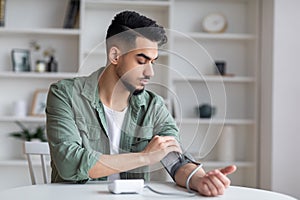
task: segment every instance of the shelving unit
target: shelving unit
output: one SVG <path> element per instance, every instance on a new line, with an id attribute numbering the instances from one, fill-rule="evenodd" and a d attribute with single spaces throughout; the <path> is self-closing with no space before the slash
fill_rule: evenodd
<path id="1" fill-rule="evenodd" d="M 174 115 L 180 130 L 184 148 L 197 157 L 202 133 L 208 132 L 213 135 L 222 131 L 223 126 L 233 126 L 236 134 L 235 147 L 237 152 L 235 161 L 219 161 L 217 153 L 218 143 L 215 147 L 212 141 L 210 150 L 201 160 L 205 161 L 205 169 L 219 168 L 232 163 L 237 165 L 239 169 L 232 177 L 233 185 L 257 186 L 257 158 L 258 118 L 257 114 L 258 104 L 258 77 L 259 11 L 259 0 L 146 0 L 142 1 L 108 0 L 81 0 L 79 27 L 74 29 L 63 29 L 64 14 L 69 0 L 29 0 L 25 2 L 16 0 L 7 1 L 6 27 L 0 27 L 0 90 L 2 94 L 8 94 L 0 98 L 0 168 L 5 171 L 11 166 L 18 168 L 23 168 L 22 149 L 15 146 L 21 144 L 8 136 L 8 133 L 18 129 L 14 121 L 19 121 L 29 126 L 45 123 L 45 118 L 29 116 L 23 117 L 16 117 L 12 115 L 13 102 L 22 99 L 26 100 L 30 111 L 34 90 L 42 88 L 48 88 L 50 84 L 58 80 L 88 74 L 106 64 L 105 46 L 104 45 L 106 29 L 114 15 L 123 10 L 134 10 L 152 18 L 156 20 L 168 29 L 169 40 L 168 45 L 159 50 L 159 59 L 155 67 L 155 76 L 147 89 L 153 90 L 164 98 L 167 106 Z M 10 57 L 10 49 L 17 48 L 30 49 L 29 43 L 34 40 L 38 41 L 43 48 L 54 47 L 56 58 L 59 64 L 57 73 L 19 72 L 12 72 Z M 207 13 L 219 11 L 226 15 L 229 25 L 226 32 L 218 34 L 203 33 L 200 22 Z M 217 114 L 211 119 L 199 119 L 196 109 L 199 105 L 209 102 L 217 107 Z M 227 64 L 227 71 L 230 76 L 220 76 L 215 74 L 215 70 L 212 66 L 213 60 L 224 60 Z M 20 19 L 24 18 L 26 12 L 26 21 Z"/>
<path id="2" fill-rule="evenodd" d="M 232 176 L 233 184 L 256 187 L 257 183 L 257 142 L 258 134 L 257 130 L 258 120 L 258 77 L 257 72 L 259 68 L 258 61 L 259 45 L 259 1 L 240 0 L 212 1 L 204 0 L 196 1 L 190 0 L 186 1 L 174 0 L 171 27 L 177 30 L 173 34 L 172 53 L 170 57 L 171 75 L 171 84 L 173 88 L 175 113 L 176 121 L 181 131 L 183 147 L 187 151 L 193 154 L 205 163 L 206 170 L 222 167 L 232 163 L 238 166 L 238 172 Z M 201 21 L 206 14 L 219 11 L 224 14 L 228 21 L 228 29 L 223 33 L 210 34 L 202 31 Z M 221 148 L 218 139 L 223 133 L 223 128 L 229 126 L 234 130 L 234 156 L 235 160 L 219 161 L 218 148 Z M 199 118 L 198 107 L 205 103 L 212 104 L 216 109 L 216 114 L 209 119 Z M 214 61 L 226 61 L 227 72 L 231 76 L 221 76 L 217 74 Z M 190 10 L 187 18 L 182 10 Z"/>
<path id="3" fill-rule="evenodd" d="M 77 72 L 79 60 L 79 38 L 81 34 L 80 29 L 63 29 L 62 26 L 65 12 L 68 0 L 56 0 L 48 1 L 44 0 L 40 1 L 36 0 L 21 1 L 17 0 L 11 0 L 6 2 L 6 20 L 5 27 L 0 27 L 0 41 L 1 45 L 0 54 L 0 89 L 1 93 L 0 106 L 0 168 L 2 179 L 0 183 L 0 190 L 7 188 L 31 184 L 26 162 L 22 153 L 22 142 L 13 138 L 8 136 L 8 133 L 20 130 L 15 122 L 18 121 L 29 127 L 35 127 L 41 124 L 45 124 L 45 118 L 32 116 L 16 117 L 12 112 L 15 101 L 22 100 L 26 100 L 28 113 L 31 108 L 34 90 L 43 88 L 47 89 L 51 83 L 64 78 L 69 78 L 77 76 Z M 10 53 L 13 48 L 30 49 L 30 41 L 36 41 L 40 44 L 42 48 L 40 52 L 31 52 L 31 58 L 36 59 L 43 59 L 42 52 L 45 48 L 51 47 L 55 48 L 55 55 L 59 65 L 57 73 L 20 72 L 16 73 L 12 71 L 12 67 Z M 39 165 L 35 164 L 36 168 Z"/>

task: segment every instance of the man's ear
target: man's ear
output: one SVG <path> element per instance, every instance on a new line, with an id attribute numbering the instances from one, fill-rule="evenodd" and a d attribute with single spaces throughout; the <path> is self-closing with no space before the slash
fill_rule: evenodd
<path id="1" fill-rule="evenodd" d="M 121 54 L 120 50 L 115 46 L 112 46 L 109 51 L 109 55 L 108 55 L 110 63 L 115 64 L 117 64 L 119 59 L 120 54 Z"/>

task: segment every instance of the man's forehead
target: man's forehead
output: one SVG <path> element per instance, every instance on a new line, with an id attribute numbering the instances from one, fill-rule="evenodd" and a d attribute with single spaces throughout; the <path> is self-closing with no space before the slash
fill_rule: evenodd
<path id="1" fill-rule="evenodd" d="M 146 38 L 141 37 L 137 37 L 136 39 L 136 43 L 135 48 L 138 49 L 148 49 L 157 50 L 158 48 L 158 43 L 150 40 Z"/>
<path id="2" fill-rule="evenodd" d="M 134 56 L 143 57 L 150 60 L 155 59 L 157 59 L 158 55 L 158 47 L 157 43 L 144 38 L 139 37 L 137 37 L 141 39 L 137 39 L 135 47 L 129 50 L 127 53 L 131 53 L 136 55 Z"/>

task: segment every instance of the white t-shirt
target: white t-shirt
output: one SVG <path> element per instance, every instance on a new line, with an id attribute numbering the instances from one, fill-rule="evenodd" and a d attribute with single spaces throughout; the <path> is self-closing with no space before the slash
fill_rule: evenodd
<path id="1" fill-rule="evenodd" d="M 119 154 L 119 146 L 121 135 L 121 130 L 122 126 L 125 116 L 127 109 L 126 107 L 122 112 L 116 111 L 115 111 L 108 107 L 103 104 L 106 119 L 107 123 L 107 129 L 108 127 L 107 133 L 109 138 L 110 144 L 110 153 L 113 154 Z M 114 174 L 107 177 L 109 181 L 120 179 L 120 175 L 118 174 Z"/>

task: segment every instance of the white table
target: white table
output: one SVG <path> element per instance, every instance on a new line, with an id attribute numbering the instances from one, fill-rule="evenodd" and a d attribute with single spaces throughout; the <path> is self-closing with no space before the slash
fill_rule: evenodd
<path id="1" fill-rule="evenodd" d="M 221 200 L 261 200 L 297 200 L 289 196 L 269 191 L 232 186 L 226 190 L 225 194 L 221 196 L 210 198 L 197 195 L 192 197 L 159 195 L 150 191 L 146 188 L 144 190 L 141 194 L 118 194 L 118 195 L 109 193 L 107 186 L 107 183 L 103 182 L 95 184 L 94 183 L 88 184 L 51 184 L 27 186 L 12 189 L 0 192 L 0 200 L 17 200 L 21 199 L 40 200 L 88 200 L 137 200 L 174 199 L 178 200 L 189 199 L 207 199 L 212 200 L 216 199 Z M 167 192 L 178 192 L 186 194 L 184 189 L 177 186 L 173 183 L 160 183 L 150 182 L 152 183 L 146 183 L 156 190 Z"/>

